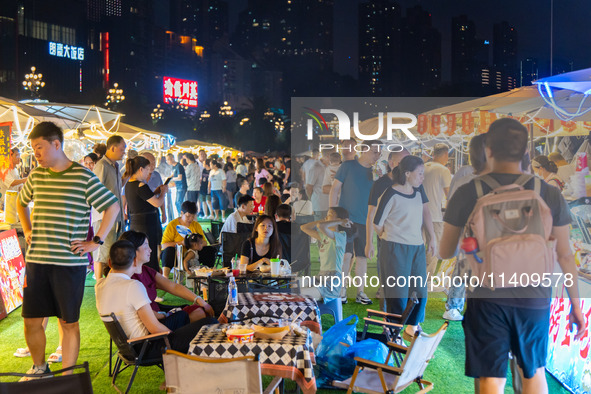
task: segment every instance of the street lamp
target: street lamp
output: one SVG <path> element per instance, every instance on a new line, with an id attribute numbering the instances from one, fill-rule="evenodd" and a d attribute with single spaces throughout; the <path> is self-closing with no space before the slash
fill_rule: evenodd
<path id="1" fill-rule="evenodd" d="M 35 73 L 36 67 L 32 66 L 31 69 L 31 73 L 25 75 L 25 79 L 22 83 L 25 90 L 28 90 L 33 98 L 39 98 L 40 95 L 39 90 L 45 86 L 45 82 L 42 81 L 42 73 Z"/>
<path id="2" fill-rule="evenodd" d="M 162 118 L 164 111 L 165 110 L 161 108 L 160 104 L 157 104 L 157 107 L 152 110 L 154 111 L 150 114 L 153 122 L 155 124 Z"/>
<path id="3" fill-rule="evenodd" d="M 123 89 L 119 89 L 118 87 L 118 83 L 114 83 L 113 88 L 109 89 L 106 99 L 105 106 L 110 107 L 112 104 L 114 108 L 115 107 L 121 102 L 125 100 L 125 96 L 123 94 Z"/>

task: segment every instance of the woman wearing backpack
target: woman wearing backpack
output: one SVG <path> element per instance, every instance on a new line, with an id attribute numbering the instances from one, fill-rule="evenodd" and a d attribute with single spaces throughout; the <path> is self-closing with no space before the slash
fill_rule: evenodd
<path id="1" fill-rule="evenodd" d="M 556 187 L 562 192 L 566 183 L 557 175 L 558 168 L 556 164 L 548 159 L 548 156 L 540 155 L 533 159 L 532 164 L 532 169 L 534 170 L 535 174 L 542 178 L 545 182 L 552 186 Z"/>
<path id="2" fill-rule="evenodd" d="M 424 165 L 421 158 L 414 156 L 408 156 L 403 158 L 399 164 L 392 172 L 394 185 L 386 190 L 380 198 L 374 219 L 374 223 L 377 233 L 381 240 L 379 256 L 380 274 L 385 296 L 387 312 L 401 315 L 412 293 L 416 292 L 419 302 L 408 318 L 403 337 L 407 339 L 411 338 L 424 320 L 427 292 L 426 252 L 422 233 L 422 227 L 429 235 L 430 241 L 428 247 L 430 253 L 435 254 L 435 241 L 431 217 L 427 204 L 428 200 L 421 186 L 424 178 Z"/>

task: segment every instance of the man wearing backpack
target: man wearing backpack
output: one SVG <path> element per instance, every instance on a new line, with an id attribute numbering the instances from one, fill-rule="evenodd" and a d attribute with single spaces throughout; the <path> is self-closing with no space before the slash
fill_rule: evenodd
<path id="1" fill-rule="evenodd" d="M 509 351 L 513 353 L 523 373 L 523 393 L 548 393 L 544 368 L 547 356 L 550 308 L 551 287 L 515 287 L 501 288 L 497 282 L 494 289 L 480 287 L 468 294 L 468 304 L 462 325 L 465 333 L 466 357 L 466 375 L 478 379 L 481 393 L 504 393 Z M 572 306 L 569 318 L 572 331 L 576 328 L 575 340 L 581 339 L 586 329 L 578 298 L 577 273 L 569 242 L 569 229 L 570 217 L 568 208 L 558 189 L 532 177 L 524 178 L 520 163 L 526 151 L 528 136 L 527 129 L 515 119 L 505 118 L 492 123 L 486 136 L 485 149 L 492 180 L 477 178 L 462 186 L 453 195 L 448 203 L 444 219 L 444 228 L 439 250 L 440 257 L 445 259 L 453 256 L 464 231 L 464 225 L 481 219 L 473 215 L 479 196 L 485 196 L 500 186 L 522 184 L 525 190 L 535 190 L 543 201 L 539 203 L 540 212 L 548 214 L 548 233 L 545 242 L 552 236 L 556 241 L 557 258 L 563 273 L 572 275 L 572 286 L 567 288 Z M 494 219 L 506 226 L 521 219 L 527 229 L 531 223 L 543 223 L 546 218 L 534 215 L 528 210 L 506 210 L 492 219 L 487 215 L 486 229 L 499 227 L 490 225 Z M 472 271 L 489 263 L 483 249 L 490 250 L 490 243 L 483 242 L 482 236 L 475 236 L 481 250 L 478 254 L 479 262 L 473 257 Z M 517 259 L 520 268 L 531 267 L 533 262 L 531 255 L 516 256 L 521 249 L 517 248 L 516 252 L 508 257 L 512 260 Z"/>

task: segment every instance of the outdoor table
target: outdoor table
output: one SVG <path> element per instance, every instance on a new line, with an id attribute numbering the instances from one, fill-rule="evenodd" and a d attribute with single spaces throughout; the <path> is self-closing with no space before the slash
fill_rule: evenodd
<path id="1" fill-rule="evenodd" d="M 291 283 L 297 279 L 297 275 L 285 275 L 273 276 L 269 273 L 263 273 L 258 270 L 254 272 L 248 272 L 234 277 L 236 282 L 239 286 L 242 284 L 250 291 L 262 290 L 291 292 Z M 203 283 L 207 286 L 209 295 L 212 295 L 212 286 L 214 282 L 218 283 L 223 282 L 227 285 L 231 276 L 196 276 L 194 273 L 187 276 L 187 279 L 194 279 L 193 289 L 196 294 L 199 290 L 199 284 Z"/>
<path id="2" fill-rule="evenodd" d="M 204 357 L 221 358 L 232 358 L 246 356 L 259 356 L 262 374 L 290 379 L 296 382 L 304 394 L 316 393 L 316 383 L 313 368 L 315 361 L 310 331 L 306 330 L 308 336 L 299 336 L 289 333 L 281 340 L 262 339 L 254 338 L 253 342 L 240 344 L 228 341 L 226 335 L 221 329 L 231 326 L 227 324 L 204 325 L 192 341 L 190 345 L 188 354 Z"/>
<path id="3" fill-rule="evenodd" d="M 226 323 L 230 321 L 240 321 L 257 317 L 273 317 L 281 319 L 292 320 L 300 315 L 301 325 L 318 334 L 322 334 L 322 329 L 319 310 L 315 298 L 294 294 L 278 293 L 238 293 L 238 304 L 234 306 L 226 304 L 225 308 L 218 319 L 222 323 Z"/>

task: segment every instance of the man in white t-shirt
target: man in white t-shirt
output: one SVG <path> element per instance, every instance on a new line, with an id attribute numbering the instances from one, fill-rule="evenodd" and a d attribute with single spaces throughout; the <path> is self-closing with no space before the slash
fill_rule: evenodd
<path id="1" fill-rule="evenodd" d="M 22 186 L 26 181 L 26 178 L 21 179 L 18 172 L 16 168 L 21 162 L 20 152 L 18 148 L 11 148 L 9 155 L 9 167 L 4 174 L 3 180 L 1 184 L 1 193 L 2 193 L 0 206 L 1 204 L 3 206 L 5 198 L 6 191 L 11 190 L 15 191 L 19 191 Z"/>
<path id="2" fill-rule="evenodd" d="M 254 208 L 254 198 L 248 195 L 243 195 L 245 196 L 240 197 L 237 202 L 238 206 L 236 210 L 227 217 L 222 228 L 220 232 L 220 237 L 222 232 L 237 233 L 237 227 L 238 223 L 251 223 L 247 216 L 252 215 Z"/>
<path id="3" fill-rule="evenodd" d="M 425 164 L 424 179 L 423 184 L 428 200 L 428 207 L 431 214 L 436 242 L 437 246 L 439 244 L 443 230 L 443 216 L 442 212 L 443 202 L 448 196 L 451 180 L 451 171 L 446 167 L 449 157 L 449 147 L 442 143 L 437 143 L 433 149 L 433 160 Z M 437 256 L 427 253 L 427 272 L 433 275 L 437 267 L 438 260 Z M 424 238 L 428 245 L 429 238 Z"/>
<path id="4" fill-rule="evenodd" d="M 187 354 L 190 343 L 203 325 L 217 323 L 216 319 L 206 318 L 190 323 L 171 332 L 169 328 L 162 324 L 157 317 L 157 313 L 152 310 L 151 303 L 144 285 L 139 281 L 130 278 L 135 273 L 142 273 L 142 263 L 135 259 L 136 255 L 136 248 L 131 242 L 124 240 L 119 240 L 112 245 L 109 256 L 109 263 L 111 270 L 106 278 L 99 279 L 95 285 L 96 305 L 99 315 L 108 315 L 114 313 L 127 337 L 131 339 L 151 334 L 169 333 L 168 336 L 171 349 Z M 161 357 L 161 351 L 162 343 L 155 341 L 149 344 L 144 354 L 147 359 Z M 201 306 L 208 305 L 198 296 L 194 299 L 194 304 Z"/>

